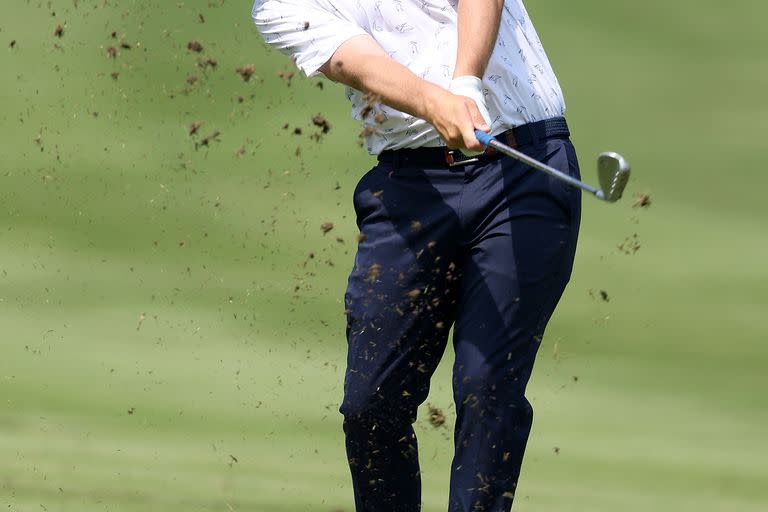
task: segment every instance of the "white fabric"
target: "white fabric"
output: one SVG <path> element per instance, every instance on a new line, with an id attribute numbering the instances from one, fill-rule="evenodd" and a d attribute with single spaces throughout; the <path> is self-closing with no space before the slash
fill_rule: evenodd
<path id="1" fill-rule="evenodd" d="M 252 13 L 255 24 L 266 42 L 291 56 L 298 67 L 309 76 L 318 75 L 318 69 L 329 60 L 338 47 L 349 38 L 363 34 L 370 34 L 391 57 L 422 78 L 448 89 L 452 78 L 457 52 L 457 0 L 255 0 Z M 565 106 L 561 89 L 536 32 L 521 0 L 505 0 L 496 46 L 483 77 L 483 92 L 492 121 L 490 133 L 495 134 L 519 125 L 564 114 Z M 383 105 L 376 105 L 374 112 L 363 117 L 369 110 L 362 92 L 347 88 L 347 96 L 352 102 L 352 116 L 366 124 L 366 143 L 369 153 L 376 154 L 386 149 L 445 145 L 435 129 L 424 121 Z"/>

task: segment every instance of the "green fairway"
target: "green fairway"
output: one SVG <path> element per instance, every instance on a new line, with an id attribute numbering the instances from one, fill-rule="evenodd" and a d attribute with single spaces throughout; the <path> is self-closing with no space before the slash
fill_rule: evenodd
<path id="1" fill-rule="evenodd" d="M 0 30 L 0 508 L 10 511 L 163 511 L 352 512 L 353 506 L 339 413 L 345 357 L 343 294 L 357 241 L 350 195 L 357 181 L 374 162 L 356 142 L 360 128 L 351 119 L 342 88 L 327 81 L 284 74 L 294 70 L 289 59 L 266 48 L 251 23 L 249 1 L 16 1 L 4 4 Z M 695 0 L 630 2 L 529 0 L 528 7 L 564 90 L 585 181 L 596 183 L 595 160 L 599 151 L 616 150 L 627 156 L 634 170 L 623 201 L 611 206 L 585 197 L 581 238 L 574 277 L 547 331 L 528 394 L 537 414 L 514 510 L 521 512 L 755 512 L 768 510 L 768 395 L 768 214 L 765 157 L 768 128 L 767 2 Z M 443 428 L 431 427 L 424 406 L 418 421 L 426 512 L 445 511 L 452 446 L 451 352 L 436 373 L 428 403 L 443 409 L 449 421 Z M 649 193 L 651 206 L 632 208 L 634 193 Z M 327 135 L 311 121 L 320 112 L 333 126 Z M 256 65 L 248 82 L 235 69 Z M 200 54 L 187 48 L 192 40 L 203 45 Z"/>

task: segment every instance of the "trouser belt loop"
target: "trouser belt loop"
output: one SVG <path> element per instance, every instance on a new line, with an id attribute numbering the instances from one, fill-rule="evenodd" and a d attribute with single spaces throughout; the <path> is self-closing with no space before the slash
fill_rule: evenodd
<path id="1" fill-rule="evenodd" d="M 514 149 L 517 149 L 518 145 L 518 143 L 513 130 L 509 130 L 504 134 L 505 136 L 505 142 L 506 144 Z"/>
<path id="2" fill-rule="evenodd" d="M 523 125 L 524 129 L 526 130 L 533 145 L 539 145 L 541 138 L 541 132 L 547 132 L 546 122 L 543 124 L 531 124 Z"/>

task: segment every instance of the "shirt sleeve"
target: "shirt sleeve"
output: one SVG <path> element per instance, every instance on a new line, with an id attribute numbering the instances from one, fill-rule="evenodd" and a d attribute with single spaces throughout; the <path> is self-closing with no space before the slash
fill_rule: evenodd
<path id="1" fill-rule="evenodd" d="M 255 0 L 252 12 L 252 17 L 257 28 L 266 43 L 291 57 L 298 68 L 309 77 L 318 75 L 320 67 L 327 62 L 344 42 L 355 36 L 369 34 L 362 27 L 360 23 L 347 13 L 343 13 L 326 2 L 307 0 Z"/>

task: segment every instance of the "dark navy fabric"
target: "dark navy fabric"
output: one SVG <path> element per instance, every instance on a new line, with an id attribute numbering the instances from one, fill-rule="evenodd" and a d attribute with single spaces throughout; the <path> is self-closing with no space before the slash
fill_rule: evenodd
<path id="1" fill-rule="evenodd" d="M 450 328 L 454 326 L 453 390 L 457 413 L 449 506 L 449 512 L 497 512 L 510 510 L 532 421 L 532 409 L 524 394 L 547 323 L 569 279 L 575 252 L 580 216 L 580 191 L 508 157 L 497 156 L 480 164 L 426 169 L 383 160 L 361 179 L 353 195 L 361 238 L 345 297 L 347 316 L 348 359 L 342 411 L 357 512 L 413 512 L 420 511 L 421 487 L 416 438 L 412 426 L 419 405 L 427 398 L 431 377 L 444 352 Z M 580 177 L 574 147 L 568 138 L 551 138 L 518 149 L 574 177 Z"/>

